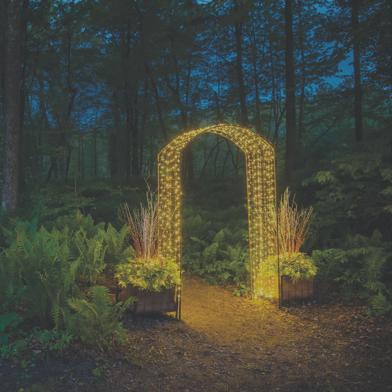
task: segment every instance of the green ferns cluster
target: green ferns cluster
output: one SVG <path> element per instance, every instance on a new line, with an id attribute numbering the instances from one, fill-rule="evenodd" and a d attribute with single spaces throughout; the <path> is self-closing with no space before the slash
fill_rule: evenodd
<path id="1" fill-rule="evenodd" d="M 125 331 L 120 320 L 124 312 L 132 303 L 134 299 L 130 298 L 124 302 L 112 303 L 108 289 L 103 286 L 94 286 L 88 289 L 87 298 L 72 298 L 68 300 L 69 307 L 73 310 L 67 319 L 67 329 L 71 332 L 73 336 L 79 338 L 81 342 L 88 346 L 95 347 L 102 350 L 108 349 L 117 343 L 123 343 L 126 339 Z"/>
<path id="2" fill-rule="evenodd" d="M 311 227 L 307 249 L 321 249 L 311 254 L 318 267 L 319 282 L 331 287 L 326 293 L 327 297 L 332 292 L 349 299 L 358 298 L 368 303 L 370 313 L 378 315 L 392 313 L 392 236 L 391 232 L 392 222 L 392 174 L 390 152 L 383 138 L 374 138 L 374 145 L 368 144 L 357 151 L 347 151 L 331 160 L 326 160 L 325 167 L 303 182 L 302 192 L 307 201 L 314 206 L 315 214 Z"/>
<path id="3" fill-rule="evenodd" d="M 199 208 L 189 208 L 185 211 L 184 228 L 184 269 L 188 272 L 202 277 L 211 283 L 228 284 L 233 284 L 243 288 L 248 282 L 248 254 L 246 216 L 246 212 L 243 208 L 231 207 L 224 211 L 213 213 L 207 210 Z"/>
<path id="4" fill-rule="evenodd" d="M 331 248 L 313 251 L 312 256 L 315 261 L 319 271 L 319 279 L 332 285 L 337 293 L 348 299 L 359 298 L 367 301 L 371 313 L 377 315 L 389 314 L 392 310 L 390 282 L 392 275 L 390 266 L 392 262 L 392 249 L 390 245 L 382 241 L 381 233 L 375 232 L 370 238 L 359 235 L 348 237 L 344 245 L 344 249 L 338 248 Z"/>
<path id="5" fill-rule="evenodd" d="M 85 291 L 96 283 L 100 277 L 113 271 L 116 264 L 134 255 L 128 239 L 126 226 L 117 231 L 112 225 L 95 224 L 90 216 L 84 216 L 79 212 L 72 218 L 60 218 L 53 223 L 50 229 L 25 222 L 15 222 L 12 229 L 4 228 L 3 233 L 5 244 L 1 251 L 0 276 L 0 313 L 6 314 L 13 311 L 32 325 L 66 331 L 76 310 L 72 305 L 84 300 L 94 306 L 99 304 L 94 300 L 98 297 Z M 107 311 L 96 313 L 103 323 Z M 105 295 L 108 302 L 110 298 L 106 293 L 99 293 L 101 301 Z M 89 294 L 93 300 L 88 300 Z M 108 337 L 105 333 L 104 341 Z M 117 323 L 119 318 L 115 317 Z"/>

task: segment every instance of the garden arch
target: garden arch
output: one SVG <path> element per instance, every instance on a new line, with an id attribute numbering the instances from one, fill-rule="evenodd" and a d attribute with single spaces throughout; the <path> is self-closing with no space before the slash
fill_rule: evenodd
<path id="1" fill-rule="evenodd" d="M 181 266 L 182 244 L 182 199 L 181 162 L 184 149 L 197 137 L 207 133 L 219 135 L 234 143 L 245 155 L 246 168 L 247 206 L 249 238 L 248 242 L 249 252 L 250 288 L 253 297 L 262 296 L 278 300 L 279 292 L 278 274 L 263 270 L 263 260 L 270 255 L 276 254 L 277 245 L 274 233 L 274 222 L 271 222 L 271 210 L 276 207 L 275 151 L 273 145 L 259 135 L 249 129 L 234 125 L 220 124 L 186 132 L 176 137 L 161 150 L 158 155 L 158 249 L 159 255 L 176 260 Z"/>

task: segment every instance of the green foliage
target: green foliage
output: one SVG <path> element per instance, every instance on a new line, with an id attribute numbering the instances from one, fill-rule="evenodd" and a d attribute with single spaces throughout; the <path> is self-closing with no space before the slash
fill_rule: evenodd
<path id="1" fill-rule="evenodd" d="M 321 280 L 333 282 L 337 287 L 342 295 L 349 298 L 356 296 L 368 300 L 370 311 L 377 314 L 386 313 L 391 310 L 391 285 L 389 277 L 390 265 L 392 259 L 392 252 L 389 245 L 383 242 L 379 233 L 375 232 L 371 238 L 358 235 L 353 237 L 349 237 L 344 244 L 345 249 L 337 248 L 332 248 L 320 251 L 320 250 L 315 251 L 311 254 L 319 270 L 319 276 Z"/>
<path id="2" fill-rule="evenodd" d="M 28 347 L 28 340 L 23 338 L 21 339 L 17 339 L 11 342 L 5 343 L 1 343 L 0 346 L 0 358 L 8 359 L 10 358 L 14 358 L 18 356 L 25 351 Z"/>
<path id="3" fill-rule="evenodd" d="M 317 273 L 317 268 L 315 264 L 311 258 L 305 254 L 299 252 L 297 253 L 286 253 L 279 255 L 279 259 L 280 271 L 281 275 L 290 277 L 294 281 L 301 279 L 309 279 L 315 277 Z"/>
<path id="4" fill-rule="evenodd" d="M 60 229 L 67 227 L 72 236 L 76 231 L 83 230 L 88 238 L 94 237 L 99 231 L 104 229 L 105 225 L 104 223 L 95 223 L 92 217 L 88 214 L 83 214 L 79 209 L 73 213 L 69 215 L 61 216 L 56 219 L 53 226 Z M 46 227 L 50 227 L 50 223 L 46 225 Z"/>
<path id="5" fill-rule="evenodd" d="M 59 352 L 61 353 L 69 347 L 74 337 L 67 331 L 52 329 L 54 330 L 36 330 L 30 338 L 36 344 L 44 351 Z"/>
<path id="6" fill-rule="evenodd" d="M 101 230 L 100 234 L 103 238 L 103 242 L 106 247 L 106 251 L 104 259 L 106 263 L 110 268 L 112 273 L 114 266 L 120 263 L 133 257 L 134 253 L 133 249 L 129 242 L 129 232 L 128 228 L 125 224 L 121 229 L 117 230 L 110 223 L 105 231 Z"/>
<path id="7" fill-rule="evenodd" d="M 107 288 L 103 286 L 94 286 L 89 289 L 87 299 L 83 298 L 79 298 L 69 299 L 68 303 L 73 312 L 67 318 L 67 327 L 72 333 L 72 335 L 79 339 L 83 343 L 89 346 L 98 348 L 102 350 L 112 348 L 115 344 L 124 342 L 126 335 L 121 323 L 120 319 L 125 310 L 130 306 L 132 299 L 127 300 L 126 302 L 113 304 Z"/>
<path id="8" fill-rule="evenodd" d="M 278 293 L 276 292 L 278 275 L 288 277 L 295 281 L 302 279 L 310 279 L 315 277 L 317 273 L 317 268 L 311 258 L 305 254 L 299 252 L 295 253 L 285 253 L 277 255 L 271 255 L 261 262 L 256 272 L 258 285 L 263 295 L 274 298 Z"/>
<path id="9" fill-rule="evenodd" d="M 388 313 L 392 302 L 392 264 L 391 260 L 392 194 L 392 175 L 390 153 L 385 144 L 385 137 L 381 134 L 381 138 L 375 134 L 371 142 L 355 150 L 344 149 L 331 160 L 326 161 L 326 166 L 303 182 L 304 197 L 314 208 L 315 214 L 311 225 L 310 238 L 307 244 L 307 249 L 323 249 L 318 251 L 313 251 L 312 256 L 319 268 L 318 279 L 328 283 L 346 298 L 359 298 L 368 301 L 370 312 L 375 314 Z"/>
<path id="10" fill-rule="evenodd" d="M 362 234 L 369 237 L 376 230 L 380 230 L 382 234 L 390 237 L 389 228 L 392 224 L 392 215 L 388 212 L 392 210 L 392 171 L 381 153 L 376 154 L 372 151 L 355 152 L 346 152 L 339 157 L 328 163 L 328 169 L 317 172 L 310 178 L 303 181 L 305 197 L 313 206 L 315 214 L 312 221 L 310 239 L 307 243 L 309 249 L 332 247 L 339 247 L 348 235 Z"/>
<path id="11" fill-rule="evenodd" d="M 42 188 L 32 194 L 31 207 L 31 211 L 28 211 L 29 220 L 37 221 L 40 224 L 49 227 L 59 218 L 59 223 L 62 219 L 68 225 L 75 216 L 76 212 L 92 206 L 93 200 L 92 198 L 84 197 L 74 191 L 76 190 L 71 187 L 55 185 L 55 186 Z"/>
<path id="12" fill-rule="evenodd" d="M 3 343 L 0 342 L 0 358 L 8 359 L 13 358 L 24 358 L 38 355 L 41 353 L 46 353 L 50 352 L 55 353 L 61 353 L 69 347 L 73 339 L 72 335 L 68 331 L 54 329 L 50 330 L 35 328 L 27 334 L 23 331 L 13 328 L 9 335 L 11 340 Z"/>
<path id="13" fill-rule="evenodd" d="M 184 267 L 187 271 L 200 276 L 206 279 L 212 283 L 218 283 L 242 285 L 247 284 L 248 270 L 247 240 L 246 217 L 246 212 L 241 208 L 236 208 L 232 207 L 225 211 L 221 212 L 212 213 L 207 210 L 189 208 L 185 211 L 184 228 L 185 235 L 184 256 Z"/>
<path id="14" fill-rule="evenodd" d="M 4 274 L 5 294 L 17 292 L 21 293 L 18 299 L 19 305 L 24 308 L 29 316 L 37 319 L 46 326 L 52 323 L 56 326 L 61 325 L 64 307 L 69 296 L 77 293 L 76 279 L 81 260 L 73 257 L 70 248 L 69 230 L 65 228 L 61 231 L 54 229 L 50 231 L 42 227 L 34 232 L 30 232 L 21 226 L 17 226 L 14 240 L 9 247 L 3 250 L 2 259 L 2 270 Z"/>
<path id="15" fill-rule="evenodd" d="M 99 275 L 103 272 L 106 265 L 104 260 L 107 247 L 104 243 L 102 236 L 98 234 L 91 238 L 88 237 L 88 235 L 84 229 L 80 229 L 75 234 L 73 238 L 73 245 L 77 250 L 77 255 L 79 262 L 79 271 L 81 279 L 90 284 L 95 284 Z"/>
<path id="16" fill-rule="evenodd" d="M 120 287 L 125 287 L 129 284 L 144 290 L 153 291 L 161 291 L 161 290 L 174 287 L 180 283 L 180 270 L 177 261 L 160 258 L 152 258 L 150 259 L 135 259 L 117 266 L 115 276 L 117 279 Z"/>
<path id="17" fill-rule="evenodd" d="M 127 230 L 125 226 L 119 230 L 110 225 L 105 229 L 104 224 L 95 224 L 90 216 L 85 216 L 78 211 L 71 217 L 58 218 L 50 230 L 43 227 L 37 229 L 36 225 L 21 221 L 14 222 L 14 228 L 2 228 L 7 245 L 2 250 L 2 263 L 0 263 L 0 290 L 1 310 L 5 312 L 9 309 L 20 309 L 25 316 L 45 326 L 53 325 L 58 328 L 63 327 L 68 298 L 80 296 L 81 288 L 96 282 L 103 273 L 107 263 L 113 269 L 118 262 L 133 254 L 127 238 Z"/>
<path id="18" fill-rule="evenodd" d="M 12 330 L 18 326 L 22 320 L 22 318 L 15 312 L 7 312 L 9 313 L 0 314 L 0 346 L 8 343 L 9 337 L 12 332 Z"/>
<path id="19" fill-rule="evenodd" d="M 392 307 L 391 300 L 386 297 L 381 291 L 380 291 L 370 297 L 369 300 L 369 310 L 371 315 L 380 316 L 384 315 L 389 314 L 392 312 Z"/>

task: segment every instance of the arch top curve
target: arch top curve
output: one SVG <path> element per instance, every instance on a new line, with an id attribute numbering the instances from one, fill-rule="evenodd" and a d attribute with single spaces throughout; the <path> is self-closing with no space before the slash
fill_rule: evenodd
<path id="1" fill-rule="evenodd" d="M 246 154 L 256 150 L 261 150 L 264 154 L 269 155 L 274 154 L 275 149 L 271 142 L 248 128 L 237 125 L 222 123 L 213 125 L 185 132 L 177 136 L 173 139 L 160 150 L 158 157 L 165 154 L 170 155 L 181 152 L 184 148 L 199 136 L 206 134 L 215 134 L 221 136 L 235 144 L 236 146 Z"/>

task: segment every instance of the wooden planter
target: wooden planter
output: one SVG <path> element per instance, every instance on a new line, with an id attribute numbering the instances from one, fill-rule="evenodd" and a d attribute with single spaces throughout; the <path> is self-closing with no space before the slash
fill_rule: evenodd
<path id="1" fill-rule="evenodd" d="M 281 304 L 287 304 L 308 301 L 313 297 L 314 289 L 314 279 L 302 279 L 294 281 L 287 276 L 281 276 L 281 285 L 280 289 L 281 293 Z"/>
<path id="2" fill-rule="evenodd" d="M 157 313 L 178 312 L 178 302 L 175 288 L 165 289 L 160 292 L 154 292 L 143 290 L 129 285 L 121 290 L 117 298 L 121 301 L 123 301 L 133 296 L 136 300 L 133 306 L 133 312 L 136 314 Z"/>

